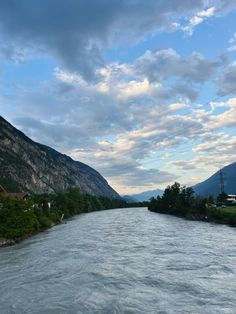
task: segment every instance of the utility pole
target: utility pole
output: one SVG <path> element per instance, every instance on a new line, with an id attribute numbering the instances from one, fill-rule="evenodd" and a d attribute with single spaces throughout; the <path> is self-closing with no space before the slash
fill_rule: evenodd
<path id="1" fill-rule="evenodd" d="M 224 185 L 224 179 L 222 170 L 220 168 L 220 188 L 221 194 L 225 192 Z"/>

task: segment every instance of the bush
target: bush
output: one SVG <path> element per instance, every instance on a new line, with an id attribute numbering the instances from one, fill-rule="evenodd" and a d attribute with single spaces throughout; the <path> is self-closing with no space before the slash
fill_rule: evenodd
<path id="1" fill-rule="evenodd" d="M 15 238 L 22 237 L 26 235 L 29 235 L 37 231 L 39 227 L 39 224 L 37 218 L 33 212 L 30 208 L 31 204 L 28 202 L 21 200 L 14 200 L 7 198 L 5 198 L 0 201 L 1 205 L 0 212 L 0 236 L 6 238 Z"/>

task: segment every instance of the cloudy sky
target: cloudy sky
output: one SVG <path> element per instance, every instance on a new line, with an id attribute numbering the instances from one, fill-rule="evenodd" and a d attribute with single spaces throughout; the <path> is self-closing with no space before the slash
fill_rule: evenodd
<path id="1" fill-rule="evenodd" d="M 0 112 L 2 116 L 35 140 L 50 146 L 97 169 L 119 193 L 124 194 L 164 187 L 174 181 L 189 185 L 199 182 L 220 168 L 236 160 L 236 0 L 85 0 L 0 0 Z"/>

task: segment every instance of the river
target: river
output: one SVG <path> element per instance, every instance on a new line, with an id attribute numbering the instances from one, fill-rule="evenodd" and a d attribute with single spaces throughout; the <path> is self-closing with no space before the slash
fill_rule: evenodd
<path id="1" fill-rule="evenodd" d="M 138 313 L 143 314 L 150 313 L 171 314 L 198 313 L 209 314 L 236 313 L 236 229 L 225 226 L 193 221 L 187 221 L 180 218 L 150 212 L 145 208 L 130 208 L 96 212 L 80 215 L 43 233 L 37 235 L 17 245 L 0 249 L 0 313 L 32 314 L 89 313 Z"/>

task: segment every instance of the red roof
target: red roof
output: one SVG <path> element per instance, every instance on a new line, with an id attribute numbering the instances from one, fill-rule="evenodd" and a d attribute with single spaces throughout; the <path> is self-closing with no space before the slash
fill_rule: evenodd
<path id="1" fill-rule="evenodd" d="M 7 196 L 11 198 L 18 199 L 23 199 L 27 197 L 28 195 L 29 194 L 24 192 L 18 193 L 8 193 L 0 184 L 0 194 L 5 194 L 5 196 Z"/>
<path id="2" fill-rule="evenodd" d="M 28 195 L 28 193 L 23 192 L 21 193 L 7 193 L 7 194 L 10 198 L 19 199 L 23 199 L 27 197 Z"/>

